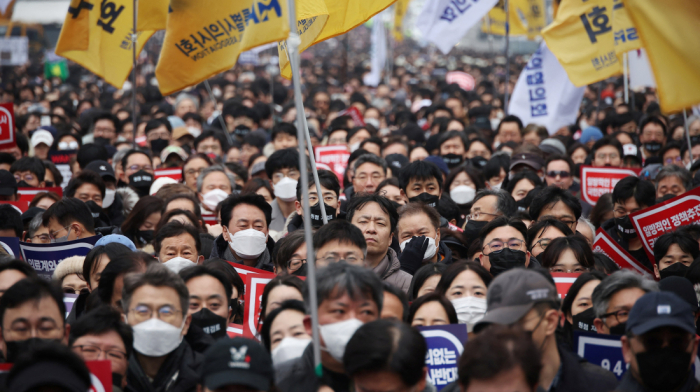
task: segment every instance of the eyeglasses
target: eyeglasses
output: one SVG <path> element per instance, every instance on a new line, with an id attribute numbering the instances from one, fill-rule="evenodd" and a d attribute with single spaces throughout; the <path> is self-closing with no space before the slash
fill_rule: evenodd
<path id="1" fill-rule="evenodd" d="M 190 176 L 194 175 L 197 177 L 201 174 L 204 169 L 205 168 L 201 168 L 199 169 L 189 169 L 185 171 L 186 176 Z"/>
<path id="2" fill-rule="evenodd" d="M 78 294 L 82 295 L 83 294 L 88 294 L 90 293 L 89 289 L 85 288 L 78 291 L 75 290 L 75 289 L 68 287 L 64 287 L 63 290 L 64 294 Z"/>
<path id="3" fill-rule="evenodd" d="M 26 182 L 30 182 L 34 181 L 36 177 L 34 175 L 30 174 L 25 174 L 24 176 L 16 175 L 15 176 L 16 181 L 19 182 L 23 180 Z"/>
<path id="4" fill-rule="evenodd" d="M 49 234 L 38 234 L 40 235 L 35 235 L 31 237 L 32 242 L 47 243 L 49 243 L 51 239 Z"/>
<path id="5" fill-rule="evenodd" d="M 599 317 L 602 319 L 607 318 L 613 316 L 614 316 L 617 321 L 621 324 L 626 322 L 629 316 L 629 312 L 631 312 L 627 309 L 622 309 L 617 311 L 604 314 Z"/>
<path id="6" fill-rule="evenodd" d="M 546 176 L 551 178 L 555 178 L 558 176 L 560 176 L 562 178 L 568 178 L 570 175 L 571 174 L 567 171 L 548 171 L 546 174 Z"/>
<path id="7" fill-rule="evenodd" d="M 68 230 L 68 227 L 69 229 L 71 225 L 64 227 L 61 229 L 55 230 L 57 231 L 51 232 L 49 233 L 50 237 L 50 239 L 56 239 L 56 233 L 60 232 L 62 230 Z"/>
<path id="8" fill-rule="evenodd" d="M 482 248 L 482 252 L 486 255 L 486 248 L 488 247 L 490 250 L 489 254 L 492 253 L 498 253 L 505 249 L 506 247 L 513 251 L 517 251 L 521 249 L 525 241 L 516 238 L 512 238 L 505 242 L 498 240 L 494 240 Z"/>
<path id="9" fill-rule="evenodd" d="M 82 355 L 83 359 L 90 361 L 94 360 L 98 360 L 101 352 L 104 352 L 106 357 L 109 357 L 109 359 L 122 360 L 127 360 L 127 354 L 121 351 L 113 349 L 108 350 L 104 350 L 96 346 L 90 345 L 77 345 L 72 347 L 75 349 L 77 348 Z"/>
<path id="10" fill-rule="evenodd" d="M 136 172 L 140 170 L 151 171 L 153 170 L 153 167 L 150 165 L 132 165 L 128 167 L 127 170 Z"/>
<path id="11" fill-rule="evenodd" d="M 621 156 L 617 153 L 613 153 L 605 154 L 606 153 L 595 154 L 595 158 L 599 160 L 604 160 L 607 158 L 609 158 L 611 160 L 617 159 Z"/>
<path id="12" fill-rule="evenodd" d="M 306 263 L 308 259 L 292 259 L 287 262 L 287 264 L 288 270 L 293 272 L 297 270 L 302 267 L 302 265 Z"/>
<path id="13" fill-rule="evenodd" d="M 538 244 L 544 251 L 553 239 L 546 238 L 542 238 L 534 243 L 532 247 L 533 248 L 535 248 Z"/>
<path id="14" fill-rule="evenodd" d="M 156 310 L 157 318 L 165 322 L 169 323 L 175 320 L 178 313 L 182 313 L 182 311 L 176 309 L 172 306 L 168 305 L 164 305 Z M 154 310 L 149 307 L 145 305 L 139 305 L 134 308 L 130 309 L 136 316 L 135 318 L 137 322 L 145 321 L 152 318 Z"/>
<path id="15" fill-rule="evenodd" d="M 680 163 L 682 160 L 680 156 L 673 158 L 668 158 L 663 161 L 667 164 L 677 163 Z"/>
<path id="16" fill-rule="evenodd" d="M 467 220 L 479 220 L 480 217 L 483 213 L 483 215 L 487 215 L 495 217 L 499 217 L 501 215 L 497 214 L 488 213 L 480 211 L 477 211 L 472 213 L 471 214 L 466 216 Z"/>
<path id="17" fill-rule="evenodd" d="M 359 258 L 353 255 L 347 255 L 344 259 L 340 256 L 327 256 L 321 259 L 327 264 L 337 263 L 343 261 L 344 261 L 349 264 L 357 264 L 363 262 L 364 262 L 364 258 Z"/>
<path id="18" fill-rule="evenodd" d="M 334 138 L 328 140 L 328 145 L 333 145 L 346 144 L 346 139 L 344 138 Z"/>
<path id="19" fill-rule="evenodd" d="M 377 182 L 381 182 L 384 178 L 385 177 L 378 173 L 375 173 L 370 176 L 363 174 L 354 177 L 354 179 L 361 183 L 365 183 L 371 178 L 373 181 Z"/>
<path id="20" fill-rule="evenodd" d="M 574 267 L 574 268 L 570 270 L 565 268 L 566 267 L 558 266 L 554 266 L 549 268 L 550 272 L 559 273 L 582 273 L 590 271 L 590 268 L 586 268 L 581 266 Z"/>
<path id="21" fill-rule="evenodd" d="M 96 127 L 94 130 L 94 135 L 97 136 L 98 134 L 101 135 L 112 135 L 115 133 L 115 129 L 113 128 Z"/>

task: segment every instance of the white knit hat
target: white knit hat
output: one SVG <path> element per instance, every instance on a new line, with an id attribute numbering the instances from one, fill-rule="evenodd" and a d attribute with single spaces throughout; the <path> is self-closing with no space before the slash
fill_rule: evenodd
<path id="1" fill-rule="evenodd" d="M 61 281 L 67 276 L 71 274 L 78 274 L 82 275 L 83 271 L 83 266 L 85 258 L 84 256 L 72 256 L 61 261 L 56 268 L 53 274 L 53 279 L 57 281 Z"/>

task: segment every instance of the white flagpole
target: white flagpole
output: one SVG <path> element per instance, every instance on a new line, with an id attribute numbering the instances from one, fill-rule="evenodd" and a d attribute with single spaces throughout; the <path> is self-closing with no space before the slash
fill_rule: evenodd
<path id="1" fill-rule="evenodd" d="M 629 102 L 629 79 L 628 81 L 629 74 L 628 53 L 626 52 L 624 53 L 623 54 L 623 71 L 624 93 L 624 101 L 627 105 Z"/>
<path id="2" fill-rule="evenodd" d="M 132 114 L 133 132 L 132 130 L 133 138 L 133 149 L 137 149 L 136 137 L 137 131 L 136 102 L 136 88 L 137 48 L 136 50 L 137 42 L 137 14 L 138 10 L 137 5 L 137 0 L 133 0 L 133 28 L 131 36 L 132 48 L 132 81 L 131 98 Z"/>
<path id="3" fill-rule="evenodd" d="M 506 65 L 505 74 L 504 103 L 503 107 L 505 115 L 508 115 L 509 95 L 510 66 L 509 51 L 509 0 L 505 0 L 504 4 L 505 14 L 505 47 Z"/>
<path id="4" fill-rule="evenodd" d="M 694 162 L 693 159 L 691 142 L 689 134 L 689 127 L 686 109 L 683 109 L 683 115 L 686 140 L 688 144 L 688 149 L 689 157 L 691 162 L 691 166 Z"/>

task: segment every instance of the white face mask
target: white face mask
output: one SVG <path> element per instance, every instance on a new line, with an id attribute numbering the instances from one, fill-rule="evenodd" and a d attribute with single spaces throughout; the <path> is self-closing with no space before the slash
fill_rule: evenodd
<path id="1" fill-rule="evenodd" d="M 237 232 L 230 237 L 231 239 L 229 242 L 232 250 L 240 257 L 244 259 L 256 259 L 266 250 L 267 236 L 260 231 L 253 229 L 245 229 Z"/>
<path id="2" fill-rule="evenodd" d="M 500 125 L 501 119 L 499 118 L 493 118 L 495 119 L 490 119 L 491 127 L 494 130 L 498 129 L 499 123 Z"/>
<path id="3" fill-rule="evenodd" d="M 466 185 L 459 185 L 450 191 L 450 196 L 455 203 L 460 204 L 465 204 L 470 202 L 474 199 L 475 193 L 475 189 Z"/>
<path id="4" fill-rule="evenodd" d="M 156 318 L 152 318 L 132 327 L 134 340 L 132 345 L 136 351 L 146 356 L 153 357 L 162 357 L 174 351 L 180 344 L 182 340 L 182 330 L 185 324 L 185 319 L 179 328 Z"/>
<path id="5" fill-rule="evenodd" d="M 336 360 L 341 363 L 343 362 L 343 357 L 346 346 L 348 342 L 353 335 L 363 324 L 361 321 L 355 318 L 352 318 L 347 320 L 330 324 L 322 325 L 319 327 L 321 336 L 324 341 L 325 347 L 322 347 L 322 350 L 326 351 Z"/>
<path id="6" fill-rule="evenodd" d="M 283 201 L 287 202 L 296 201 L 296 195 L 297 181 L 292 179 L 288 177 L 284 177 L 284 178 L 275 184 L 274 185 L 274 193 L 276 197 Z"/>
<path id="7" fill-rule="evenodd" d="M 203 195 L 203 199 L 202 204 L 210 211 L 214 211 L 219 203 L 225 199 L 230 195 L 224 191 L 220 189 L 214 189 Z"/>
<path id="8" fill-rule="evenodd" d="M 437 247 L 436 242 L 437 234 L 435 238 L 428 237 L 428 239 L 429 243 L 424 255 L 424 260 L 426 260 L 430 259 L 435 255 L 437 251 Z M 417 237 L 413 237 L 411 238 L 406 240 L 400 243 L 400 248 L 402 252 L 409 241 Z"/>
<path id="9" fill-rule="evenodd" d="M 278 366 L 284 362 L 301 357 L 304 351 L 311 342 L 311 339 L 299 339 L 291 337 L 285 337 L 271 353 L 273 364 L 274 366 Z"/>
<path id="10" fill-rule="evenodd" d="M 455 309 L 460 324 L 467 324 L 467 328 L 468 332 L 472 332 L 474 325 L 483 318 L 487 309 L 487 303 L 486 299 L 472 296 L 458 298 L 451 301 Z"/>
<path id="11" fill-rule="evenodd" d="M 195 266 L 197 264 L 189 260 L 179 256 L 168 260 L 162 264 L 175 273 L 178 273 L 182 270 L 189 267 Z"/>
<path id="12" fill-rule="evenodd" d="M 380 127 L 380 123 L 378 119 L 372 118 L 368 118 L 364 119 L 365 123 L 373 126 L 377 129 L 381 128 Z"/>
<path id="13" fill-rule="evenodd" d="M 361 142 L 357 142 L 350 145 L 350 151 L 351 153 L 355 151 L 360 148 L 360 146 Z"/>
<path id="14" fill-rule="evenodd" d="M 106 189 L 105 192 L 105 196 L 103 200 L 103 204 L 102 207 L 106 209 L 107 208 L 111 206 L 114 201 L 116 192 L 116 190 L 110 189 Z"/>
<path id="15" fill-rule="evenodd" d="M 494 190 L 500 190 L 501 188 L 502 183 L 498 183 L 500 184 L 492 185 L 491 184 L 491 189 Z"/>

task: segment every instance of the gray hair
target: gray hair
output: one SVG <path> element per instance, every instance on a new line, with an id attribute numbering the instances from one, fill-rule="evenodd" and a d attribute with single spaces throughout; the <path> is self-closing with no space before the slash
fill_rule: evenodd
<path id="1" fill-rule="evenodd" d="M 601 318 L 602 315 L 607 313 L 610 300 L 615 294 L 621 290 L 632 288 L 638 288 L 642 290 L 646 293 L 659 291 L 658 284 L 654 281 L 645 277 L 638 273 L 627 269 L 623 269 L 613 273 L 602 280 L 600 284 L 595 288 L 592 294 L 592 300 L 594 312 L 596 317 Z"/>
<path id="2" fill-rule="evenodd" d="M 482 198 L 488 196 L 494 196 L 497 198 L 496 207 L 496 211 L 504 216 L 509 217 L 515 214 L 517 210 L 517 206 L 513 198 L 509 193 L 504 190 L 486 189 L 482 189 L 475 194 L 472 205 Z"/>
<path id="3" fill-rule="evenodd" d="M 387 174 L 387 165 L 386 161 L 382 158 L 370 153 L 362 155 L 356 159 L 353 165 L 353 171 L 356 172 L 359 167 L 363 164 L 367 163 L 371 163 L 381 167 L 385 175 Z"/>
<path id="4" fill-rule="evenodd" d="M 588 226 L 595 237 L 596 230 L 594 224 L 588 219 L 582 217 L 577 221 L 581 224 L 584 224 Z"/>
<path id="5" fill-rule="evenodd" d="M 117 166 L 121 167 L 121 164 L 122 160 L 127 153 L 132 150 L 129 148 L 123 148 L 125 149 L 118 150 L 114 155 L 112 159 L 112 167 L 116 174 Z"/>
<path id="6" fill-rule="evenodd" d="M 692 177 L 690 172 L 686 169 L 682 167 L 675 165 L 668 165 L 662 167 L 657 174 L 655 178 L 656 188 L 658 191 L 658 185 L 661 180 L 665 178 L 672 177 L 677 177 L 681 182 L 686 190 L 687 191 L 692 188 Z"/>
<path id="7" fill-rule="evenodd" d="M 30 238 L 33 237 L 38 230 L 42 225 L 42 222 L 43 212 L 36 214 L 36 216 L 30 221 L 26 234 L 26 238 Z"/>
<path id="8" fill-rule="evenodd" d="M 178 295 L 180 300 L 182 316 L 186 318 L 189 307 L 189 292 L 185 283 L 180 276 L 160 263 L 153 263 L 148 266 L 146 272 L 140 273 L 130 274 L 124 277 L 124 284 L 122 294 L 122 305 L 124 313 L 128 316 L 129 311 L 131 307 L 131 300 L 134 292 L 139 288 L 147 285 L 161 288 L 165 287 L 174 289 Z"/>
<path id="9" fill-rule="evenodd" d="M 344 262 L 330 263 L 327 267 L 319 269 L 317 273 L 317 303 L 319 307 L 323 301 L 329 299 L 334 299 L 346 294 L 355 300 L 358 296 L 364 296 L 370 298 L 376 302 L 379 312 L 381 312 L 383 304 L 383 288 L 382 283 L 377 274 L 370 269 L 348 264 Z M 307 314 L 311 314 L 310 303 L 310 296 L 308 285 L 305 284 L 303 294 Z"/>
<path id="10" fill-rule="evenodd" d="M 204 169 L 200 174 L 197 179 L 196 186 L 197 184 L 197 193 L 202 191 L 203 182 L 206 176 L 212 173 L 217 172 L 221 172 L 225 174 L 229 180 L 232 192 L 235 188 L 235 176 L 227 172 L 223 166 L 219 165 L 214 165 Z"/>
<path id="11" fill-rule="evenodd" d="M 197 110 L 199 109 L 199 102 L 198 98 L 192 95 L 183 92 L 176 97 L 176 99 L 174 107 L 176 108 L 180 105 L 179 104 L 186 100 L 188 100 L 192 101 L 194 105 Z"/>

